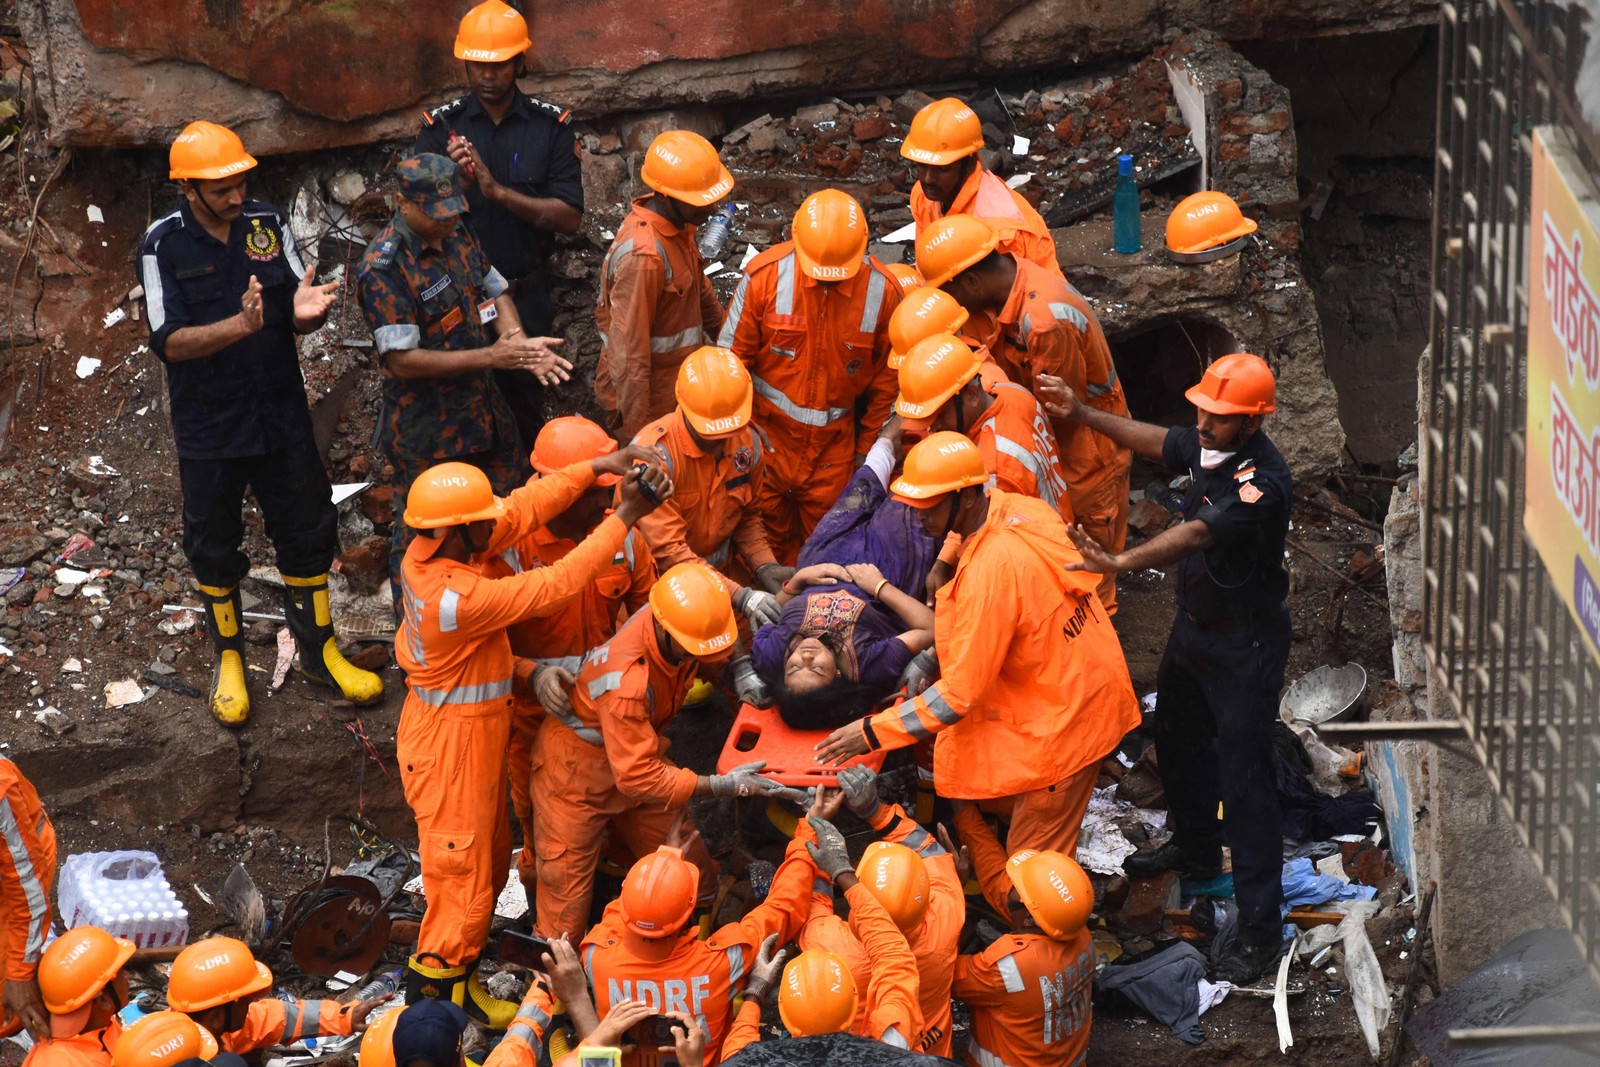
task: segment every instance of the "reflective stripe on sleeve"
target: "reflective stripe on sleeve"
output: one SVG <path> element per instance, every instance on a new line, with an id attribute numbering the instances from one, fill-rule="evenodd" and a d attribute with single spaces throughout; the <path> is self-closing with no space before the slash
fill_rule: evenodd
<path id="1" fill-rule="evenodd" d="M 512 689 L 511 679 L 500 681 L 455 687 L 451 689 L 443 690 L 412 686 L 411 692 L 425 703 L 435 707 L 481 703 L 510 696 Z"/>

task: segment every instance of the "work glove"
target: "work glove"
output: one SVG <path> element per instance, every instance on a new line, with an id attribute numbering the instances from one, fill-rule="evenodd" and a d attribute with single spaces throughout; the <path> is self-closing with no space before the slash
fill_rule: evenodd
<path id="1" fill-rule="evenodd" d="M 725 797 L 775 797 L 801 804 L 806 803 L 807 795 L 803 790 L 791 788 L 758 773 L 766 767 L 765 761 L 757 761 L 736 767 L 728 773 L 709 776 L 712 796 Z"/>
<path id="2" fill-rule="evenodd" d="M 771 934 L 762 942 L 745 987 L 745 998 L 763 1002 L 766 996 L 781 972 L 787 952 L 778 949 L 779 935 Z"/>
<path id="3" fill-rule="evenodd" d="M 777 563 L 769 563 L 756 569 L 755 576 L 756 582 L 765 590 L 775 596 L 781 591 L 785 582 L 794 576 L 797 568 L 787 567 Z"/>
<path id="4" fill-rule="evenodd" d="M 745 585 L 735 593 L 732 599 L 733 606 L 749 620 L 753 630 L 758 630 L 762 627 L 779 621 L 782 609 L 774 595 Z"/>
<path id="5" fill-rule="evenodd" d="M 575 671 L 580 661 L 578 657 L 565 657 L 541 661 L 534 671 L 532 683 L 535 696 L 542 708 L 562 716 L 571 714 L 570 694 L 575 682 Z"/>
<path id="6" fill-rule="evenodd" d="M 919 695 L 939 678 L 939 666 L 936 649 L 930 646 L 912 658 L 903 671 L 899 679 L 899 685 L 912 697 Z"/>
<path id="7" fill-rule="evenodd" d="M 859 817 L 869 822 L 881 806 L 876 773 L 870 768 L 859 765 L 844 767 L 837 775 L 838 784 L 850 809 Z"/>
<path id="8" fill-rule="evenodd" d="M 806 846 L 815 864 L 831 880 L 836 880 L 840 874 L 854 871 L 842 833 L 830 822 L 813 817 L 808 820 L 818 839 L 817 843 L 807 842 Z"/>
<path id="9" fill-rule="evenodd" d="M 730 671 L 733 688 L 741 701 L 756 707 L 769 707 L 775 702 L 769 688 L 755 669 L 751 657 L 743 656 L 731 662 Z"/>

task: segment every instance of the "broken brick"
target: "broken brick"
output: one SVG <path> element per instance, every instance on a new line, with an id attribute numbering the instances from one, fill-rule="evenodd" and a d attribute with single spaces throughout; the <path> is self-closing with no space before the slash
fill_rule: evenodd
<path id="1" fill-rule="evenodd" d="M 1249 141 L 1245 140 L 1228 139 L 1223 138 L 1218 145 L 1218 156 L 1220 160 L 1234 162 L 1241 161 L 1247 158 L 1249 153 Z"/>
<path id="2" fill-rule="evenodd" d="M 393 502 L 394 488 L 390 486 L 378 486 L 370 489 L 361 496 L 360 503 L 363 514 L 375 525 L 391 525 L 395 519 Z"/>
<path id="3" fill-rule="evenodd" d="M 1150 499 L 1143 499 L 1130 506 L 1127 522 L 1128 527 L 1147 537 L 1166 529 L 1173 523 L 1175 516 L 1163 506 Z"/>
<path id="4" fill-rule="evenodd" d="M 1218 83 L 1216 87 L 1216 92 L 1221 101 L 1227 103 L 1237 102 L 1243 94 L 1244 88 L 1241 79 L 1234 78 Z"/>
<path id="5" fill-rule="evenodd" d="M 865 142 L 879 139 L 890 133 L 891 125 L 888 119 L 881 115 L 873 115 L 857 121 L 851 127 L 851 137 L 858 142 Z"/>
<path id="6" fill-rule="evenodd" d="M 1075 115 L 1069 114 L 1056 124 L 1055 133 L 1058 140 L 1065 142 L 1071 138 L 1073 132 Z"/>
<path id="7" fill-rule="evenodd" d="M 1152 879 L 1131 881 L 1128 897 L 1112 920 L 1112 924 L 1121 934 L 1140 936 L 1151 935 L 1160 931 L 1165 921 L 1165 911 L 1178 908 L 1181 901 L 1181 881 L 1178 872 L 1166 871 Z"/>
<path id="8" fill-rule="evenodd" d="M 1280 132 L 1286 130 L 1290 124 L 1290 114 L 1285 108 L 1261 113 L 1227 115 L 1219 122 L 1218 129 L 1223 136 L 1239 136 Z"/>

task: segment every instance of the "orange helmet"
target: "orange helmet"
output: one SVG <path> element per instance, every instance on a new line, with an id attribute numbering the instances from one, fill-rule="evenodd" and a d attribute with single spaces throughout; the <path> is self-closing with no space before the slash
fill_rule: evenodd
<path id="1" fill-rule="evenodd" d="M 891 263 L 885 265 L 886 270 L 900 283 L 902 290 L 906 292 L 923 287 L 925 283 L 920 273 L 911 265 L 903 263 Z"/>
<path id="2" fill-rule="evenodd" d="M 914 118 L 900 150 L 901 156 L 917 163 L 939 166 L 951 164 L 964 157 L 978 153 L 984 146 L 981 121 L 971 107 L 954 97 L 946 97 L 924 107 Z"/>
<path id="3" fill-rule="evenodd" d="M 785 967 L 779 989 L 778 1008 L 782 1022 L 793 1036 L 800 1037 L 845 1031 L 855 1022 L 858 1005 L 858 993 L 854 979 L 844 960 L 834 953 L 823 949 L 810 949 L 802 952 Z"/>
<path id="4" fill-rule="evenodd" d="M 535 470 L 544 475 L 554 474 L 571 465 L 590 461 L 616 452 L 617 444 L 598 424 L 581 416 L 562 416 L 546 422 L 537 435 L 530 461 Z M 616 475 L 601 475 L 596 479 L 597 485 L 614 486 L 622 479 Z"/>
<path id="5" fill-rule="evenodd" d="M 947 215 L 923 229 L 917 236 L 917 267 L 930 287 L 941 288 L 953 278 L 983 259 L 997 247 L 999 234 L 988 224 L 969 214 Z"/>
<path id="6" fill-rule="evenodd" d="M 526 21 L 519 12 L 499 0 L 485 0 L 467 12 L 461 20 L 454 46 L 455 58 L 476 62 L 502 62 L 523 54 L 532 47 Z"/>
<path id="7" fill-rule="evenodd" d="M 270 987 L 273 981 L 271 970 L 255 960 L 249 948 L 241 940 L 225 937 L 211 937 L 195 943 L 180 952 L 171 966 L 167 996 L 168 1005 L 179 1012 L 193 1013 L 238 1000 Z"/>
<path id="8" fill-rule="evenodd" d="M 641 169 L 641 178 L 647 186 L 666 196 L 699 207 L 709 206 L 727 196 L 733 187 L 733 178 L 718 156 L 716 150 L 706 139 L 695 133 L 683 130 L 668 130 L 657 136 L 650 145 Z"/>
<path id="9" fill-rule="evenodd" d="M 80 1033 L 91 1012 L 91 1002 L 117 975 L 132 956 L 136 947 L 132 941 L 116 937 L 97 927 L 77 926 L 53 941 L 43 950 L 37 970 L 37 984 L 45 1007 L 52 1015 L 51 1030 L 54 1037 L 71 1037 Z"/>
<path id="10" fill-rule="evenodd" d="M 649 598 L 653 616 L 689 653 L 697 657 L 714 657 L 732 650 L 737 636 L 737 627 L 728 586 L 717 572 L 702 562 L 685 562 L 672 567 L 652 587 Z"/>
<path id="11" fill-rule="evenodd" d="M 229 128 L 206 121 L 195 121 L 185 127 L 169 149 L 169 178 L 213 180 L 227 177 L 253 169 L 258 163 L 244 148 L 241 139 Z"/>
<path id="12" fill-rule="evenodd" d="M 1088 878 L 1074 859 L 1055 851 L 1030 850 L 1016 852 L 1008 861 L 1008 873 L 1025 907 L 1042 930 L 1053 939 L 1066 940 L 1083 928 L 1093 908 L 1094 894 Z"/>
<path id="13" fill-rule="evenodd" d="M 400 1009 L 386 1012 L 364 1032 L 359 1045 L 357 1058 L 360 1067 L 396 1067 L 394 1060 L 393 1034 L 400 1016 L 405 1009 L 403 1005 Z"/>
<path id="14" fill-rule="evenodd" d="M 754 396 L 753 382 L 748 371 L 736 355 L 728 349 L 710 345 L 699 348 L 688 356 L 680 366 L 675 387 L 675 396 L 685 420 L 694 431 L 706 437 L 717 438 L 737 432 L 749 424 Z"/>
<path id="15" fill-rule="evenodd" d="M 928 336 L 911 347 L 898 371 L 899 392 L 893 408 L 912 430 L 923 429 L 939 410 L 956 396 L 979 372 L 982 360 L 969 346 L 952 334 L 940 333 Z"/>
<path id="16" fill-rule="evenodd" d="M 929 878 L 922 859 L 915 851 L 902 844 L 874 841 L 866 847 L 856 872 L 860 882 L 889 914 L 901 931 L 908 933 L 921 924 L 929 904 Z"/>
<path id="17" fill-rule="evenodd" d="M 851 195 L 835 189 L 824 189 L 806 198 L 793 218 L 792 235 L 800 268 L 809 277 L 819 281 L 829 282 L 849 279 L 861 268 L 867 248 L 869 235 L 865 214 L 860 205 Z"/>
<path id="18" fill-rule="evenodd" d="M 693 914 L 699 890 L 700 871 L 696 866 L 683 858 L 682 849 L 664 845 L 634 864 L 626 876 L 621 890 L 620 901 L 626 925 L 635 933 L 645 938 L 656 939 L 670 936 L 683 928 Z"/>
<path id="19" fill-rule="evenodd" d="M 906 354 L 918 342 L 935 334 L 953 334 L 969 319 L 969 313 L 956 299 L 938 289 L 924 286 L 906 292 L 902 301 L 891 315 L 888 326 L 888 334 L 891 350 L 888 362 L 890 369 L 899 370 L 904 363 Z"/>
<path id="20" fill-rule="evenodd" d="M 1263 415 L 1275 411 L 1275 379 L 1267 363 L 1259 356 L 1246 353 L 1232 353 L 1221 357 L 1207 367 L 1200 382 L 1186 391 L 1185 397 L 1198 408 L 1217 415 Z"/>
<path id="21" fill-rule="evenodd" d="M 112 1059 L 112 1067 L 167 1067 L 191 1059 L 211 1060 L 218 1053 L 218 1044 L 213 1036 L 180 1011 L 166 1010 L 142 1016 L 125 1029 L 116 1043 Z"/>
<path id="22" fill-rule="evenodd" d="M 968 487 L 986 484 L 989 476 L 977 445 L 964 435 L 951 431 L 942 431 L 930 435 L 918 443 L 907 453 L 901 477 L 895 480 L 889 488 L 893 497 L 913 507 L 924 508 L 933 506 L 945 495 Z"/>
<path id="23" fill-rule="evenodd" d="M 1166 228 L 1166 246 L 1172 252 L 1188 255 L 1204 252 L 1254 232 L 1257 228 L 1256 222 L 1244 216 L 1233 198 L 1219 191 L 1203 191 L 1188 196 L 1175 206 L 1168 218 Z"/>
<path id="24" fill-rule="evenodd" d="M 406 524 L 417 529 L 433 529 L 496 518 L 504 513 L 504 504 L 493 492 L 487 477 L 479 468 L 460 462 L 447 462 L 428 468 L 411 486 L 408 493 L 404 518 Z"/>

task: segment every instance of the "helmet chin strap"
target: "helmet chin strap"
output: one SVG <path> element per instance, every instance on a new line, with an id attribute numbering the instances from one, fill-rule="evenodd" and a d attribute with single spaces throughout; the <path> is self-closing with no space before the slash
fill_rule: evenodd
<path id="1" fill-rule="evenodd" d="M 951 512 L 946 524 L 946 528 L 937 540 L 938 544 L 942 546 L 954 530 L 961 504 L 961 494 L 966 490 L 958 488 L 953 495 Z"/>

